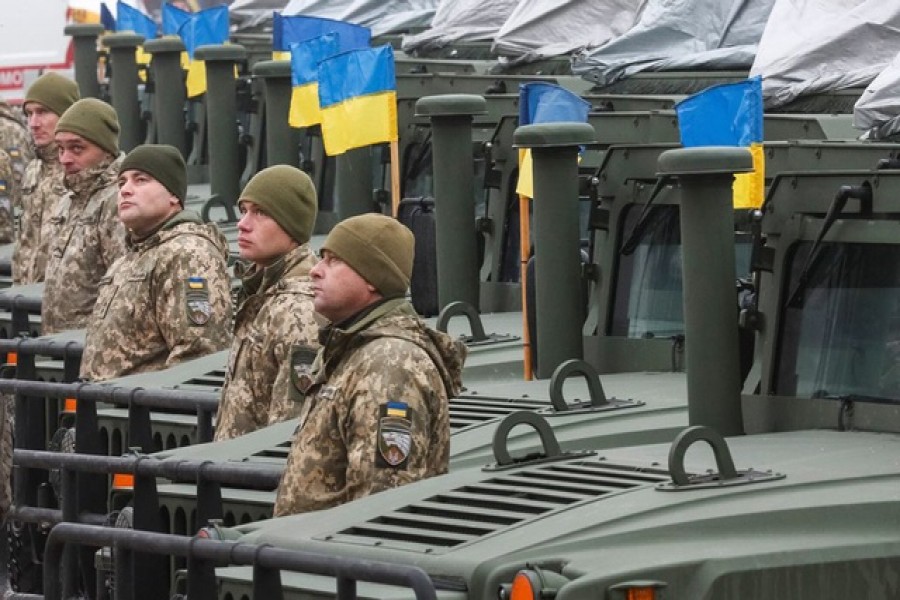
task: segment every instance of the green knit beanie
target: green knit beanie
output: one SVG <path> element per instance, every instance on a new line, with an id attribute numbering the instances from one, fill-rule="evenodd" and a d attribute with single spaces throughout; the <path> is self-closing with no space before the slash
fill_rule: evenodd
<path id="1" fill-rule="evenodd" d="M 119 169 L 120 174 L 130 170 L 139 170 L 153 177 L 178 199 L 183 206 L 186 197 L 187 187 L 187 178 L 185 162 L 180 152 L 174 146 L 162 144 L 146 144 L 135 147 L 124 159 Z"/>
<path id="2" fill-rule="evenodd" d="M 348 264 L 361 276 L 378 290 L 385 298 L 403 296 L 409 287 L 414 255 L 414 238 L 411 231 L 394 218 L 375 213 L 369 213 L 349 218 L 340 222 L 330 232 L 322 246 L 322 250 L 328 250 Z"/>
<path id="3" fill-rule="evenodd" d="M 239 199 L 249 201 L 259 206 L 268 213 L 289 236 L 300 244 L 307 243 L 310 239 L 316 218 L 318 206 L 316 190 L 309 176 L 298 168 L 287 165 L 275 165 L 258 172 L 246 185 Z"/>
<path id="4" fill-rule="evenodd" d="M 115 157 L 119 152 L 118 144 L 119 122 L 116 113 L 112 106 L 100 100 L 93 98 L 86 98 L 76 102 L 61 115 L 56 127 L 56 132 L 67 132 L 79 135 L 92 142 Z"/>
<path id="5" fill-rule="evenodd" d="M 80 96 L 79 88 L 77 83 L 52 71 L 44 74 L 37 78 L 27 90 L 23 105 L 32 102 L 39 103 L 60 117 L 70 106 L 79 100 Z"/>

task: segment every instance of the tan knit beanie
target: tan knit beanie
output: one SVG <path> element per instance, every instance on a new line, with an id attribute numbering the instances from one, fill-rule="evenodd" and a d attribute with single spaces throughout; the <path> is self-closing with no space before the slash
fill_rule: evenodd
<path id="1" fill-rule="evenodd" d="M 337 224 L 331 231 L 322 245 L 322 249 L 330 251 L 352 267 L 355 271 L 378 290 L 385 297 L 399 297 L 405 295 L 410 283 L 414 254 L 414 238 L 411 231 L 394 218 L 375 213 L 368 213 L 347 219 Z"/>

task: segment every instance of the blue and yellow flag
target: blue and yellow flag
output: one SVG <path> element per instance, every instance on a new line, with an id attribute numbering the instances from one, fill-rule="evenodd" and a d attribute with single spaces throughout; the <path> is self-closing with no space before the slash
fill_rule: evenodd
<path id="1" fill-rule="evenodd" d="M 758 208 L 764 200 L 763 103 L 761 77 L 757 76 L 740 82 L 723 84 L 710 87 L 681 101 L 675 105 L 682 145 L 686 147 L 701 146 L 735 146 L 748 148 L 753 156 L 754 172 L 736 175 L 733 190 L 734 208 Z"/>
<path id="2" fill-rule="evenodd" d="M 321 113 L 319 105 L 318 84 L 318 66 L 321 61 L 346 51 L 359 49 L 368 47 L 369 36 L 351 38 L 348 43 L 340 33 L 333 32 L 298 43 L 290 44 L 292 83 L 292 94 L 289 115 L 289 124 L 293 127 L 306 127 L 321 123 Z"/>
<path id="3" fill-rule="evenodd" d="M 586 122 L 592 105 L 576 94 L 558 85 L 541 82 L 533 82 L 520 85 L 519 109 L 519 126 L 533 124 L 560 122 Z M 519 175 L 516 192 L 520 195 L 533 197 L 533 166 L 530 150 L 522 149 L 519 154 Z"/>
<path id="4" fill-rule="evenodd" d="M 276 12 L 273 16 L 273 60 L 289 60 L 290 45 L 309 40 L 330 33 L 337 33 L 341 42 L 341 51 L 369 47 L 371 39 L 371 30 L 365 27 L 342 21 L 324 18 L 298 15 L 292 16 L 284 16 Z"/>
<path id="5" fill-rule="evenodd" d="M 117 26 L 115 17 L 109 9 L 105 2 L 101 3 L 100 12 L 100 22 L 106 32 L 111 32 L 116 31 Z"/>
<path id="6" fill-rule="evenodd" d="M 352 50 L 324 60 L 319 65 L 318 75 L 319 87 L 319 102 L 322 116 L 321 129 L 326 153 L 332 156 L 341 154 L 348 150 L 384 142 L 398 141 L 396 78 L 392 46 L 385 45 L 374 48 Z"/>
<path id="7" fill-rule="evenodd" d="M 195 13 L 185 11 L 166 3 L 163 7 L 163 34 L 168 35 L 176 34 L 180 37 L 186 48 L 187 62 L 187 94 L 190 99 L 206 92 L 206 76 L 204 62 L 194 60 L 194 52 L 198 46 L 223 44 L 229 40 L 229 16 L 228 7 L 224 5 L 208 8 Z"/>
<path id="8" fill-rule="evenodd" d="M 117 17 L 115 20 L 115 31 L 131 31 L 142 36 L 147 40 L 155 39 L 157 36 L 157 25 L 151 18 L 135 8 L 119 0 L 117 1 Z M 101 8 L 101 19 L 103 19 L 103 9 L 106 8 L 104 4 Z"/>
<path id="9" fill-rule="evenodd" d="M 289 126 L 294 127 L 306 127 L 319 124 L 321 120 L 318 91 L 318 66 L 321 61 L 336 55 L 340 53 L 339 43 L 339 33 L 329 33 L 290 46 L 292 85 L 292 93 L 289 112 Z"/>

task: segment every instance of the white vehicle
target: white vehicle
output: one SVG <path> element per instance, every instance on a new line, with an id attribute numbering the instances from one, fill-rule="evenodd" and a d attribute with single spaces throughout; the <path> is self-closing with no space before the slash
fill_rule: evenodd
<path id="1" fill-rule="evenodd" d="M 21 102 L 26 89 L 39 75 L 48 70 L 54 70 L 73 78 L 73 55 L 71 39 L 63 33 L 67 23 L 88 18 L 87 11 L 70 9 L 68 0 L 29 0 L 26 6 L 11 7 L 16 0 L 0 0 L 0 10 L 3 14 L 0 24 L 0 98 L 12 102 Z"/>

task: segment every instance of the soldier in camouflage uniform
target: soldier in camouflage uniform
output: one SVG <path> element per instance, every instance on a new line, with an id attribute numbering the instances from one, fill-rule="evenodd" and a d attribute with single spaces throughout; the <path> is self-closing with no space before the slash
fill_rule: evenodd
<path id="1" fill-rule="evenodd" d="M 322 259 L 312 270 L 315 309 L 333 323 L 322 331 L 323 346 L 309 373 L 299 370 L 293 378 L 297 393 L 306 395 L 286 467 L 277 492 L 274 513 L 279 516 L 327 508 L 364 496 L 446 472 L 449 460 L 449 397 L 459 393 L 466 350 L 462 342 L 428 328 L 405 298 L 413 263 L 413 235 L 395 219 L 374 213 L 346 219 L 335 227 L 322 245 Z"/>
<path id="2" fill-rule="evenodd" d="M 243 283 L 235 325 L 235 334 L 217 418 L 215 440 L 231 439 L 268 425 L 294 418 L 299 414 L 300 404 L 289 396 L 292 356 L 311 364 L 317 350 L 319 325 L 314 314 L 312 287 L 309 272 L 316 260 L 308 245 L 317 212 L 317 198 L 313 183 L 305 173 L 286 164 L 265 169 L 254 176 L 244 189 L 239 201 L 242 217 L 238 225 L 239 231 L 238 244 L 242 258 L 250 263 L 250 267 L 236 266 Z"/>
<path id="3" fill-rule="evenodd" d="M 58 149 L 54 139 L 55 128 L 60 116 L 80 98 L 77 83 L 53 72 L 48 72 L 37 79 L 27 90 L 23 106 L 35 150 L 36 157 L 27 164 L 22 180 L 21 199 L 21 211 L 17 243 L 12 260 L 14 284 L 30 284 L 44 281 L 51 234 L 50 220 L 54 215 L 60 199 L 65 195 L 64 172 L 59 160 Z"/>
<path id="4" fill-rule="evenodd" d="M 5 151 L 0 148 L 0 243 L 8 243 L 14 241 L 14 205 L 15 199 L 18 195 L 18 190 L 17 179 L 14 170 L 13 162 Z"/>
<path id="5" fill-rule="evenodd" d="M 97 381 L 142 372 L 159 370 L 185 360 L 224 350 L 230 342 L 231 318 L 230 278 L 227 272 L 228 242 L 215 225 L 203 223 L 197 214 L 182 209 L 187 189 L 187 178 L 184 160 L 176 148 L 165 145 L 143 145 L 136 148 L 122 160 L 118 182 L 118 215 L 128 230 L 128 252 L 114 263 L 99 283 L 99 294 L 88 326 L 81 368 L 81 378 Z"/>
<path id="6" fill-rule="evenodd" d="M 86 326 L 97 298 L 99 282 L 113 262 L 125 253 L 125 228 L 117 217 L 118 176 L 121 159 L 118 148 L 119 121 L 112 107 L 97 99 L 87 98 L 74 103 L 61 117 L 57 124 L 55 138 L 65 175 L 64 183 L 67 190 L 51 220 L 52 235 L 42 302 L 42 333 L 47 334 Z"/>
<path id="7" fill-rule="evenodd" d="M 0 99 L 0 149 L 8 154 L 12 164 L 15 182 L 14 190 L 21 189 L 22 178 L 25 167 L 34 156 L 34 151 L 31 138 L 25 125 L 20 111 Z M 18 194 L 10 197 L 14 207 L 20 207 Z"/>

